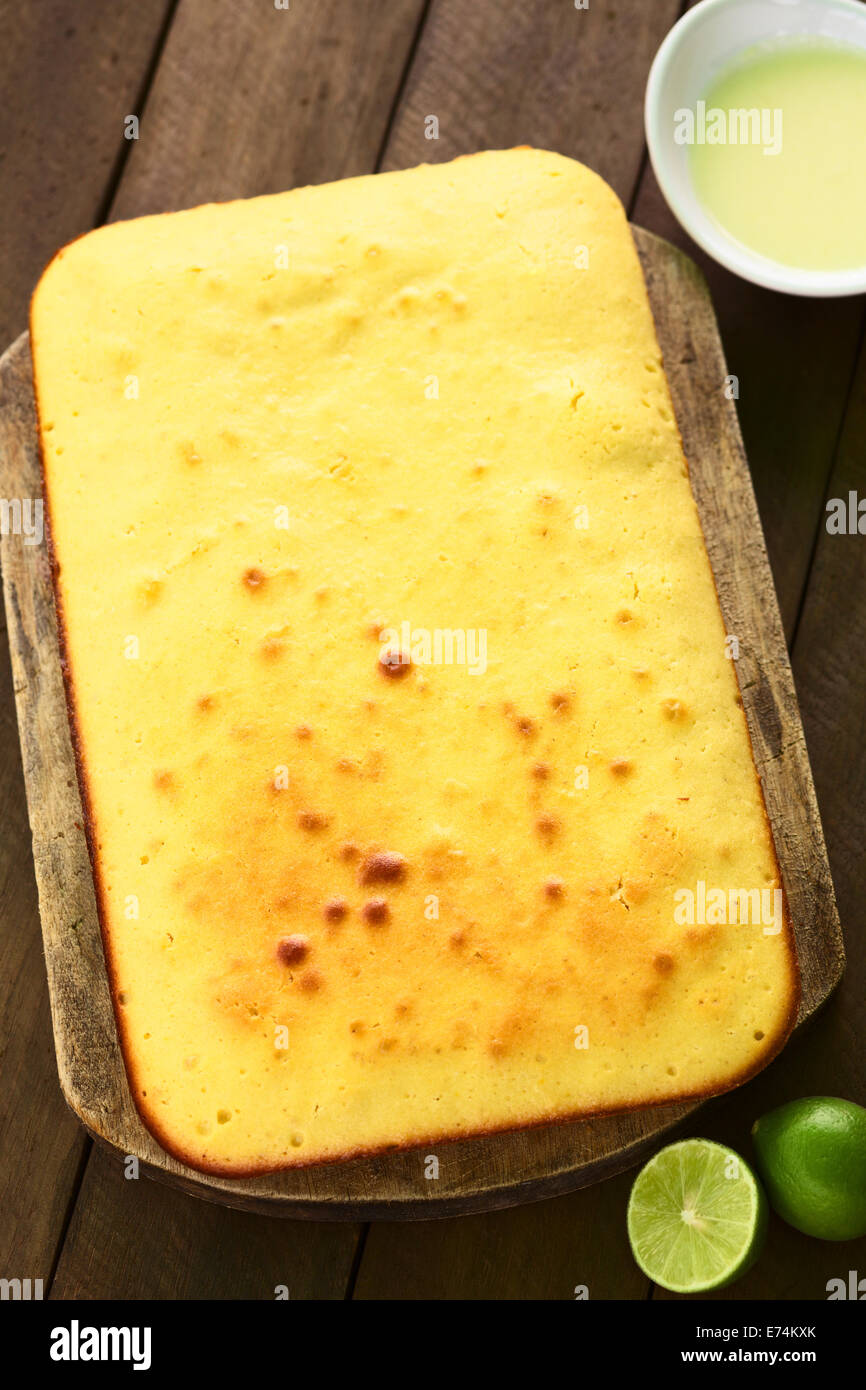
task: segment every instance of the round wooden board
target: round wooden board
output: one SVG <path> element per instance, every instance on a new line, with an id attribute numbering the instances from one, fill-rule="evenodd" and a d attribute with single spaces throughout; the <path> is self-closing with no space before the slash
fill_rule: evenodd
<path id="1" fill-rule="evenodd" d="M 121 1156 L 136 1155 L 147 1173 L 200 1197 L 245 1209 L 315 1219 L 428 1219 L 503 1207 L 562 1194 L 610 1176 L 632 1165 L 697 1108 L 694 1104 L 662 1107 L 435 1146 L 440 1176 L 426 1177 L 428 1146 L 346 1163 L 321 1165 L 252 1179 L 232 1180 L 202 1175 L 168 1157 L 142 1124 L 129 1092 L 114 1024 L 68 726 L 46 547 L 24 544 L 21 535 L 3 536 L 4 588 L 59 1075 L 66 1100 L 95 1139 Z M 734 407 L 723 390 L 726 370 L 712 307 L 704 281 L 692 263 L 666 242 L 634 228 L 727 630 L 740 637 L 739 681 L 797 939 L 802 981 L 800 1023 L 822 1005 L 840 978 L 844 963 L 841 933 L 782 627 Z M 28 334 L 23 334 L 0 361 L 0 468 L 5 499 L 41 496 Z"/>

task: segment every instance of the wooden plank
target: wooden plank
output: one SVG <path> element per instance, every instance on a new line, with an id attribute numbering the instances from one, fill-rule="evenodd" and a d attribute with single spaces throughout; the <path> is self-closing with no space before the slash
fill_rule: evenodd
<path id="1" fill-rule="evenodd" d="M 631 1177 L 622 1176 L 599 1186 L 536 1205 L 449 1220 L 401 1225 L 379 1221 L 370 1228 L 353 1297 L 365 1300 L 510 1300 L 639 1299 L 647 1296 L 647 1281 L 633 1260 L 628 1246 L 624 1216 Z"/>
<path id="2" fill-rule="evenodd" d="M 191 1200 L 186 1194 L 145 1178 L 127 1179 L 120 1163 L 97 1148 L 88 1168 L 50 1294 L 53 1299 L 273 1300 L 282 1285 L 291 1299 L 341 1300 L 347 1286 L 360 1233 L 356 1227 L 263 1219 L 243 1212 Z"/>
<path id="3" fill-rule="evenodd" d="M 866 705 L 866 666 L 861 658 L 866 644 L 866 547 L 862 534 L 832 534 L 828 530 L 825 510 L 794 651 L 796 673 L 808 736 L 816 751 L 816 773 L 823 802 L 839 899 L 852 925 L 862 918 L 862 890 L 866 837 L 866 763 L 863 756 L 863 712 Z M 861 349 L 840 443 L 827 491 L 827 499 L 866 499 L 866 341 Z M 851 956 L 860 968 L 860 982 L 866 975 L 866 940 L 862 934 L 851 932 Z M 850 1002 L 862 1019 L 864 1008 L 863 988 L 853 994 Z M 866 1084 L 866 1072 L 859 1068 L 860 1085 Z M 845 1051 L 850 1056 L 854 1032 Z M 866 518 L 859 524 L 866 533 Z"/>
<path id="4" fill-rule="evenodd" d="M 4 268 L 0 283 L 0 346 L 25 328 L 30 290 L 58 244 L 86 230 L 97 217 L 118 159 L 124 154 L 123 119 L 133 111 L 172 2 L 153 0 L 121 7 L 112 0 L 91 0 L 87 6 L 70 7 L 65 0 L 43 0 L 39 6 L 4 3 L 0 9 L 0 149 L 0 234 L 4 249 Z M 17 732 L 4 626 L 0 655 L 0 899 L 0 1044 L 3 1084 L 0 1094 L 0 1275 L 48 1279 L 88 1142 L 62 1100 L 56 1074 Z"/>
<path id="5" fill-rule="evenodd" d="M 415 32 L 423 13 L 423 0 L 319 0 L 278 11 L 271 2 L 238 5 L 229 0 L 181 0 L 144 113 L 140 134 L 111 210 L 111 220 L 266 193 L 373 171 Z"/>
<path id="6" fill-rule="evenodd" d="M 0 778 L 0 823 L 3 827 L 0 855 L 0 978 L 2 982 L 2 1087 L 0 1091 L 0 1276 L 48 1280 L 70 1197 L 75 1187 L 86 1144 L 85 1136 L 62 1100 L 58 1083 L 51 1028 L 30 841 L 15 719 L 5 622 L 0 640 L 0 755 L 4 772 Z"/>
<path id="7" fill-rule="evenodd" d="M 631 1165 L 646 1147 L 686 1113 L 683 1107 L 669 1107 L 448 1146 L 436 1185 L 423 1182 L 423 1150 L 352 1164 L 328 1165 L 239 1181 L 197 1175 L 166 1156 L 140 1123 L 128 1093 L 109 1001 L 63 698 L 49 577 L 43 556 L 14 536 L 4 538 L 7 607 L 13 631 L 13 664 L 19 685 L 19 709 L 60 1074 L 65 1094 L 91 1131 L 123 1153 L 132 1153 L 191 1191 L 247 1207 L 325 1216 L 404 1215 L 477 1210 L 568 1191 Z M 802 1018 L 819 1005 L 835 982 L 839 967 L 837 924 L 785 648 L 734 413 L 724 397 L 707 385 L 725 372 L 712 313 L 702 282 L 690 261 L 646 233 L 636 233 L 658 328 L 727 629 L 742 643 L 738 674 L 798 941 L 803 981 Z M 26 342 L 22 340 L 2 366 L 10 397 L 2 420 L 6 494 L 32 496 L 39 490 Z"/>
<path id="8" fill-rule="evenodd" d="M 434 0 L 387 146 L 383 167 L 390 169 L 446 160 L 481 149 L 529 144 L 581 159 L 608 180 L 627 204 L 635 185 L 643 152 L 642 93 L 652 56 L 678 13 L 680 0 L 656 0 L 652 5 L 594 4 L 581 11 L 565 0 Z M 439 122 L 438 140 L 425 138 L 425 123 L 432 114 Z"/>
<path id="9" fill-rule="evenodd" d="M 817 300 L 779 294 L 739 279 L 709 258 L 680 227 L 664 201 L 648 162 L 632 214 L 635 221 L 682 248 L 700 267 L 708 279 L 730 371 L 739 380 L 737 406 L 787 636 L 791 636 L 805 584 L 826 483 L 845 408 L 863 316 L 863 298 Z"/>
<path id="10" fill-rule="evenodd" d="M 26 328 L 29 296 L 43 268 L 59 246 L 86 231 L 97 221 L 117 164 L 131 146 L 124 138 L 124 118 L 135 113 L 153 54 L 174 0 L 140 0 L 135 4 L 119 4 L 114 0 L 89 0 L 86 5 L 70 5 L 67 0 L 41 0 L 37 6 L 5 0 L 0 9 L 0 150 L 0 237 L 4 250 L 4 272 L 0 279 L 0 351 Z"/>
<path id="11" fill-rule="evenodd" d="M 866 1025 L 866 996 L 861 986 L 866 974 L 866 937 L 852 928 L 863 918 L 862 892 L 866 854 L 866 765 L 863 753 L 863 730 L 866 693 L 866 544 L 863 534 L 831 534 L 827 529 L 828 514 L 823 512 L 819 540 L 794 649 L 795 668 L 807 734 L 815 752 L 816 770 L 840 904 L 850 925 L 849 948 L 852 967 L 844 997 L 847 1031 L 842 1054 L 846 1062 L 862 1061 L 855 1046 Z M 827 492 L 828 499 L 866 499 L 866 341 L 861 349 L 840 443 Z M 866 1088 L 866 1073 L 861 1065 L 855 1069 L 861 1096 Z M 859 523 L 866 534 L 866 517 Z"/>

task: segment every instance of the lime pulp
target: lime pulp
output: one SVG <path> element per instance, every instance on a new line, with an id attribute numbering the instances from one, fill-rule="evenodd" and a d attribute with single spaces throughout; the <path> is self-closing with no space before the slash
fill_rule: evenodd
<path id="1" fill-rule="evenodd" d="M 667 1146 L 645 1165 L 633 1184 L 628 1207 L 628 1232 L 633 1254 L 642 1271 L 653 1281 L 672 1292 L 697 1293 L 721 1288 L 744 1274 L 760 1253 L 766 1231 L 767 1201 L 751 1167 L 731 1149 L 706 1139 L 690 1139 Z"/>

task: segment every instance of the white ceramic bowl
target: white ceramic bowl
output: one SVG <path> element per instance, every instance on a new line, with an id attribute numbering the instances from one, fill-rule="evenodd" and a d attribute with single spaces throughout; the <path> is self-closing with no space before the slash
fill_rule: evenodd
<path id="1" fill-rule="evenodd" d="M 866 48 L 866 5 L 857 0 L 702 0 L 671 29 L 659 49 L 650 71 L 645 98 L 645 125 L 649 154 L 658 183 L 669 206 L 685 230 L 711 257 L 739 276 L 765 287 L 793 294 L 826 297 L 866 293 L 866 265 L 852 269 L 827 271 L 792 268 L 753 252 L 725 232 L 697 198 L 689 172 L 688 146 L 674 143 L 674 111 L 694 106 L 721 70 L 746 49 L 766 40 L 788 36 L 814 35 Z"/>

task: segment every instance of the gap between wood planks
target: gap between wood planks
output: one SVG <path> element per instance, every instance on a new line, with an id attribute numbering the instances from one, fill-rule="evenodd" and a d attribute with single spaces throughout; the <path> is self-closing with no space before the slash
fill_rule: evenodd
<path id="1" fill-rule="evenodd" d="M 169 5 L 155 42 L 149 62 L 145 70 L 132 111 L 137 115 L 140 122 L 143 117 L 149 94 L 181 0 L 169 0 Z M 133 145 L 132 141 L 122 138 L 114 166 L 107 182 L 105 191 L 94 226 L 101 226 L 107 221 Z"/>
<path id="2" fill-rule="evenodd" d="M 400 81 L 397 87 L 374 164 L 374 172 L 380 172 L 387 149 L 393 127 L 408 84 L 409 79 L 427 22 L 433 0 L 424 0 L 415 33 L 407 54 Z"/>

